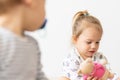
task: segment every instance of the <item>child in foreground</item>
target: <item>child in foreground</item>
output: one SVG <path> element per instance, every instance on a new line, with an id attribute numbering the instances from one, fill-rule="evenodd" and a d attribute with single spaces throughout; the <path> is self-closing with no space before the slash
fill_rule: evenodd
<path id="1" fill-rule="evenodd" d="M 34 31 L 41 28 L 45 19 L 45 1 L 43 0 L 0 0 L 0 80 L 48 80 L 44 74 L 43 70 L 42 72 L 41 56 L 41 52 L 40 52 L 38 44 L 36 40 L 30 36 L 24 33 L 27 31 Z"/>

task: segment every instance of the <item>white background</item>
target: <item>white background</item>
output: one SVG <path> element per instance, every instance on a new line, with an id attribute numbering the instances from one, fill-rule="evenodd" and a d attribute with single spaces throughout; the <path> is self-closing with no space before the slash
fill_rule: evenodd
<path id="1" fill-rule="evenodd" d="M 71 24 L 73 15 L 78 11 L 83 10 L 88 10 L 88 12 L 92 15 L 96 17 L 100 20 L 104 30 L 104 32 L 99 50 L 100 51 L 104 53 L 104 54 L 108 59 L 114 72 L 118 72 L 116 73 L 120 74 L 120 33 L 120 1 L 118 0 L 46 0 L 46 17 L 48 20 L 46 27 L 46 29 L 44 30 L 39 31 L 32 35 L 39 41 L 42 53 L 42 57 L 43 69 L 48 77 L 59 77 L 61 72 L 60 73 L 61 67 L 61 63 L 63 58 L 68 54 L 71 41 L 70 42 L 71 34 Z"/>

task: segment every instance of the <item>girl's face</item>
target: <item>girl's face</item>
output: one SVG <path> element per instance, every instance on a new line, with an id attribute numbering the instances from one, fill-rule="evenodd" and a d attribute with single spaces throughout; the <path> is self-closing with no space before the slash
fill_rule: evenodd
<path id="1" fill-rule="evenodd" d="M 93 56 L 96 51 L 97 51 L 99 47 L 99 43 L 102 35 L 103 34 L 94 27 L 98 26 L 100 25 L 96 25 L 92 23 L 88 23 L 87 25 L 81 25 L 84 26 L 88 26 L 89 24 L 89 28 L 84 29 L 83 31 L 79 36 L 79 37 L 74 40 L 75 46 L 78 50 L 78 51 L 83 58 L 84 59 L 88 58 Z"/>

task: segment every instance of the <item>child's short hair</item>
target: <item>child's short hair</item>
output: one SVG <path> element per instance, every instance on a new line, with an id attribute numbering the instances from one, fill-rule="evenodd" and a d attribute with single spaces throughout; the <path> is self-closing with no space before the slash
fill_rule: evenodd
<path id="1" fill-rule="evenodd" d="M 94 23 L 93 24 L 99 25 L 99 27 L 95 27 L 102 32 L 103 32 L 103 30 L 100 22 L 96 17 L 89 15 L 89 14 L 86 10 L 84 11 L 80 11 L 75 14 L 73 18 L 72 31 L 72 35 L 75 35 L 73 36 L 78 37 L 82 32 L 85 28 L 90 27 L 88 26 L 82 26 L 80 25 L 84 22 Z"/>
<path id="2" fill-rule="evenodd" d="M 22 0 L 0 0 L 0 14 L 7 12 L 10 8 L 20 3 Z"/>

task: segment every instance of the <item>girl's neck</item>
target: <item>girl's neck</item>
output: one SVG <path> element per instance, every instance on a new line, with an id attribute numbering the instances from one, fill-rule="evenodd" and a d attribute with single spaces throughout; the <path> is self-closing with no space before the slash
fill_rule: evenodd
<path id="1" fill-rule="evenodd" d="M 15 11 L 10 11 L 9 13 L 4 15 L 0 15 L 0 26 L 3 27 L 7 28 L 8 29 L 17 35 L 22 37 L 23 35 L 22 22 L 22 15 L 21 10 L 17 9 L 16 11 L 14 10 Z"/>

